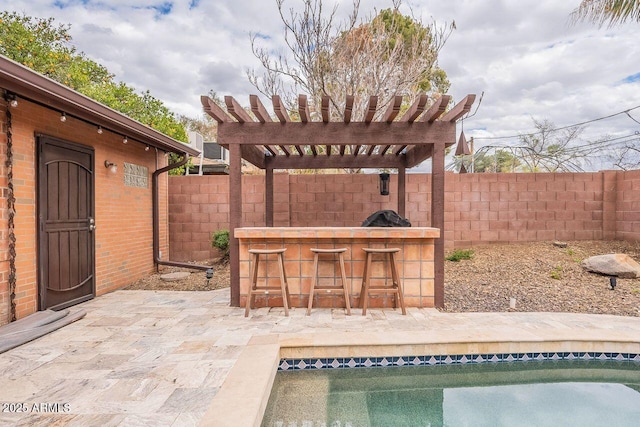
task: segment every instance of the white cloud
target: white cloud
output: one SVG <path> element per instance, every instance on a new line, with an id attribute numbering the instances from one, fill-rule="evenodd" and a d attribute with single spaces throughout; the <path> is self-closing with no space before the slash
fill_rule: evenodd
<path id="1" fill-rule="evenodd" d="M 455 21 L 457 28 L 440 54 L 439 64 L 448 74 L 452 84 L 450 92 L 457 101 L 469 93 L 486 93 L 477 114 L 465 122 L 466 137 L 513 135 L 533 131 L 532 118 L 551 120 L 559 126 L 590 120 L 640 105 L 640 82 L 625 82 L 625 78 L 639 73 L 640 44 L 636 42 L 639 24 L 629 24 L 611 29 L 600 29 L 589 24 L 569 25 L 568 16 L 580 1 L 534 0 L 505 1 L 501 0 L 405 0 L 402 10 L 428 22 L 433 19 L 440 23 Z M 213 89 L 221 95 L 233 95 L 242 103 L 248 103 L 248 94 L 258 92 L 247 82 L 246 69 L 259 66 L 251 51 L 249 33 L 260 33 L 262 46 L 283 51 L 283 30 L 274 1 L 254 0 L 0 0 L 0 7 L 40 17 L 55 17 L 58 23 L 70 23 L 75 44 L 91 58 L 103 64 L 121 80 L 141 90 L 149 90 L 176 112 L 195 116 L 201 113 L 199 97 Z M 585 137 L 631 133 L 640 127 L 625 115 L 591 124 L 584 133 Z M 360 17 L 370 16 L 373 11 L 390 7 L 390 0 L 363 0 Z M 338 4 L 338 19 L 344 18 L 349 11 L 351 1 L 325 0 L 325 11 Z M 299 5 L 299 0 L 286 0 L 285 8 Z"/>

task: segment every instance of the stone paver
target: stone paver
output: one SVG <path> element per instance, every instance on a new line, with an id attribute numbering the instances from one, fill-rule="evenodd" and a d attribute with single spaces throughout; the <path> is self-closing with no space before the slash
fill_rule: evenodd
<path id="1" fill-rule="evenodd" d="M 249 318 L 244 318 L 243 308 L 229 308 L 229 293 L 228 289 L 208 292 L 118 291 L 79 305 L 88 312 L 86 317 L 64 328 L 0 355 L 0 402 L 14 404 L 9 412 L 0 412 L 0 426 L 96 425 L 115 426 L 197 426 L 249 342 L 278 333 L 280 342 L 311 342 L 321 345 L 331 345 L 332 340 L 376 342 L 393 335 L 409 341 L 438 340 L 500 339 L 558 340 L 567 339 L 588 340 L 598 336 L 637 345 L 640 353 L 640 318 L 552 313 L 441 313 L 436 310 L 411 308 L 406 317 L 393 310 L 370 310 L 365 317 L 355 308 L 352 316 L 345 316 L 342 309 L 326 310 L 314 309 L 311 316 L 305 316 L 305 309 L 292 309 L 290 317 L 284 317 L 281 309 L 253 309 Z"/>

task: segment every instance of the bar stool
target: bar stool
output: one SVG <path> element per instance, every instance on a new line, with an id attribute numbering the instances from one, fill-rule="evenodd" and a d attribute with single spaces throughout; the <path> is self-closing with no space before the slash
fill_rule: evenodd
<path id="1" fill-rule="evenodd" d="M 343 294 L 345 301 L 347 315 L 351 315 L 350 294 L 347 284 L 343 253 L 347 251 L 347 248 L 340 248 L 326 249 L 312 248 L 310 249 L 314 254 L 314 271 L 309 296 L 309 301 L 307 311 L 307 315 L 310 315 L 315 291 L 325 291 L 329 293 L 333 291 L 336 291 Z M 317 283 L 319 256 L 321 254 L 337 254 L 339 259 L 342 287 L 336 286 L 318 286 Z"/>
<path id="2" fill-rule="evenodd" d="M 271 292 L 282 295 L 285 316 L 289 316 L 290 297 L 284 264 L 284 260 L 283 255 L 287 248 L 280 248 L 278 249 L 251 249 L 248 251 L 252 256 L 251 275 L 251 286 L 247 297 L 245 311 L 245 317 L 247 317 L 254 301 L 255 294 L 263 294 L 267 295 Z M 257 287 L 259 260 L 260 255 L 270 255 L 277 254 L 280 280 L 280 286 L 267 286 Z M 266 267 L 266 259 L 265 264 Z"/>
<path id="3" fill-rule="evenodd" d="M 369 297 L 369 293 L 390 293 L 395 294 L 395 307 L 400 306 L 402 310 L 402 314 L 406 316 L 406 311 L 403 296 L 402 288 L 400 285 L 398 271 L 395 254 L 400 252 L 400 248 L 362 248 L 366 254 L 361 291 L 362 306 L 363 310 L 361 314 L 366 315 L 366 313 Z M 387 255 L 391 266 L 392 280 L 392 286 L 370 287 L 371 276 L 371 267 L 372 257 L 377 254 Z"/>

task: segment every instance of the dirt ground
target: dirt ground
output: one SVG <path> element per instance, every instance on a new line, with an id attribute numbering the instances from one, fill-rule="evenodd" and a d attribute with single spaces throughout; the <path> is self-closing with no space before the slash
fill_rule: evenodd
<path id="1" fill-rule="evenodd" d="M 552 242 L 539 242 L 507 245 L 503 244 L 473 247 L 474 254 L 471 260 L 445 261 L 445 311 L 456 312 L 494 312 L 517 311 L 528 312 L 537 311 L 609 314 L 631 316 L 640 316 L 640 279 L 617 279 L 617 286 L 611 291 L 609 278 L 584 271 L 580 264 L 586 257 L 611 253 L 625 253 L 640 262 L 640 243 L 613 241 L 570 241 L 565 248 L 555 247 Z M 215 276 L 208 282 L 204 272 L 192 270 L 189 278 L 175 282 L 163 282 L 157 273 L 131 284 L 127 289 L 202 291 L 229 287 L 229 272 L 228 263 L 212 262 Z M 188 270 L 176 268 L 164 268 L 162 273 Z M 515 309 L 510 308 L 510 299 L 515 298 Z"/>

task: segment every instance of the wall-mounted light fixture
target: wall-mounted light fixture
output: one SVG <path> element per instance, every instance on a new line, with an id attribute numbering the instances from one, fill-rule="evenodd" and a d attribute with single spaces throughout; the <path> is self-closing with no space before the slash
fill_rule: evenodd
<path id="1" fill-rule="evenodd" d="M 60 117 L 60 121 L 62 122 L 66 122 L 67 119 L 66 114 L 65 112 L 62 112 Z"/>
<path id="2" fill-rule="evenodd" d="M 380 194 L 383 195 L 389 195 L 389 189 L 390 175 L 387 173 L 381 173 L 379 174 L 380 182 Z"/>
<path id="3" fill-rule="evenodd" d="M 104 133 L 103 132 L 103 130 L 101 126 L 99 125 L 97 129 L 97 133 L 100 134 Z"/>
<path id="4" fill-rule="evenodd" d="M 149 146 L 145 146 L 145 151 L 149 151 L 150 149 L 150 147 Z"/>
<path id="5" fill-rule="evenodd" d="M 117 164 L 109 161 L 107 160 L 105 160 L 104 164 L 107 169 L 109 169 L 110 172 L 114 174 L 117 173 Z"/>
<path id="6" fill-rule="evenodd" d="M 16 95 L 12 93 L 7 93 L 5 94 L 5 98 L 9 103 L 9 104 L 12 108 L 16 108 L 18 105 L 18 100 Z"/>
<path id="7" fill-rule="evenodd" d="M 128 139 L 125 135 L 123 138 L 123 144 L 127 144 L 128 143 Z"/>

